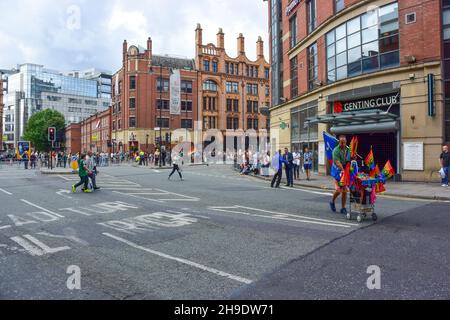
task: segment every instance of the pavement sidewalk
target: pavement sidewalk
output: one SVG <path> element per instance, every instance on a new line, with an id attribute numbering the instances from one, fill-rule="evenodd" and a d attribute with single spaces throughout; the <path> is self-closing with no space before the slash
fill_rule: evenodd
<path id="1" fill-rule="evenodd" d="M 440 183 L 400 182 L 388 181 L 386 184 L 386 191 L 382 195 L 406 198 L 410 198 L 430 200 L 450 201 L 450 188 L 441 187 Z M 301 180 L 294 180 L 294 186 L 314 188 L 329 191 L 334 191 L 334 182 L 332 177 L 315 174 L 313 174 L 310 181 L 307 181 L 305 177 L 301 175 Z M 258 178 L 270 181 L 272 178 L 256 176 Z M 282 183 L 286 183 L 284 177 Z"/>

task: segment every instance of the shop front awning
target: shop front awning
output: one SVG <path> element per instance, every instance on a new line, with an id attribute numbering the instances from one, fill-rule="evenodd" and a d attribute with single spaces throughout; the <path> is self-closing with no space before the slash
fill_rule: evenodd
<path id="1" fill-rule="evenodd" d="M 399 116 L 393 113 L 387 112 L 383 110 L 376 109 L 372 110 L 367 110 L 355 112 L 347 112 L 343 113 L 322 115 L 306 119 L 306 124 L 310 125 L 319 123 L 331 125 L 330 131 L 335 134 L 347 133 L 380 132 L 397 131 L 399 128 Z"/>

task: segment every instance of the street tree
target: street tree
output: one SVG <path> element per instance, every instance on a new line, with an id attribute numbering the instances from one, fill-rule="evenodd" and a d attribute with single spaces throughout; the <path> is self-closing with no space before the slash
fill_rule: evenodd
<path id="1" fill-rule="evenodd" d="M 63 115 L 59 112 L 51 109 L 47 109 L 42 111 L 35 113 L 28 121 L 23 138 L 27 141 L 30 141 L 36 150 L 37 151 L 49 151 L 52 145 L 48 140 L 48 127 L 56 127 L 56 141 L 60 143 L 64 143 L 65 137 L 64 131 L 65 129 L 65 120 Z"/>

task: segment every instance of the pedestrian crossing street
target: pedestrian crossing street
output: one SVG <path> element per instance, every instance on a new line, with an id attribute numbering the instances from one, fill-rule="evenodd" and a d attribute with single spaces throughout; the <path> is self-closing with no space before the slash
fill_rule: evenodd
<path id="1" fill-rule="evenodd" d="M 163 203 L 164 202 L 187 201 L 199 201 L 199 198 L 189 196 L 171 192 L 156 188 L 146 188 L 137 183 L 124 179 L 105 174 L 102 174 L 100 178 L 96 181 L 102 190 L 108 190 L 113 192 L 113 193 L 150 201 Z M 74 175 L 58 175 L 58 177 L 73 184 L 79 181 L 79 177 Z"/>

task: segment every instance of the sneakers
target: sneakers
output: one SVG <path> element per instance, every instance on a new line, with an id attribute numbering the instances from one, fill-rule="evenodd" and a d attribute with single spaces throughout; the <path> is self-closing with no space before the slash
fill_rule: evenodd
<path id="1" fill-rule="evenodd" d="M 443 184 L 440 186 L 444 187 L 448 187 L 448 184 Z"/>
<path id="2" fill-rule="evenodd" d="M 346 208 L 342 208 L 340 212 L 341 214 L 346 215 L 347 213 L 347 212 Z"/>
<path id="3" fill-rule="evenodd" d="M 330 207 L 330 208 L 332 212 L 336 212 L 336 208 L 335 203 L 331 202 L 329 203 Z"/>
<path id="4" fill-rule="evenodd" d="M 94 192 L 90 189 L 84 189 L 83 192 L 86 193 L 91 193 Z"/>
<path id="5" fill-rule="evenodd" d="M 71 187 L 72 193 L 73 193 L 77 192 L 76 191 L 75 185 L 72 185 L 72 189 Z"/>
<path id="6" fill-rule="evenodd" d="M 94 187 L 94 190 L 100 190 L 102 188 L 98 187 Z"/>

